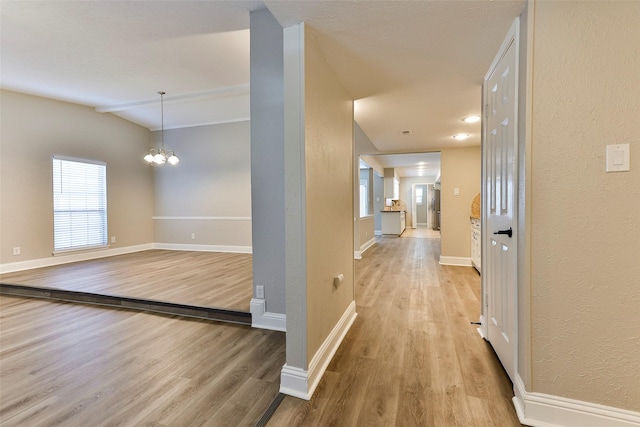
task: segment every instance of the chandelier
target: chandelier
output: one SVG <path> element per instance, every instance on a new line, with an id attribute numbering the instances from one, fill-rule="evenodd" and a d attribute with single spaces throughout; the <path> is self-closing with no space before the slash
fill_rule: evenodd
<path id="1" fill-rule="evenodd" d="M 171 165 L 175 165 L 179 163 L 179 159 L 173 150 L 166 150 L 164 146 L 164 114 L 163 99 L 165 92 L 160 90 L 159 92 L 161 99 L 161 145 L 159 149 L 152 148 L 144 157 L 145 161 L 152 166 L 161 165 L 168 163 Z"/>

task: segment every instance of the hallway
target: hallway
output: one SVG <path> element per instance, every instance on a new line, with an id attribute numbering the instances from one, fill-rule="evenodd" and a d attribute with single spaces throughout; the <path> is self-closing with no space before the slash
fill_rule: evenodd
<path id="1" fill-rule="evenodd" d="M 512 386 L 489 344 L 480 338 L 472 322 L 478 322 L 480 311 L 480 277 L 474 268 L 442 266 L 438 264 L 440 243 L 439 238 L 402 238 L 383 237 L 356 262 L 356 298 L 358 317 L 329 366 L 310 402 L 286 397 L 267 426 L 421 426 L 438 427 L 461 426 L 520 426 L 512 402 Z"/>

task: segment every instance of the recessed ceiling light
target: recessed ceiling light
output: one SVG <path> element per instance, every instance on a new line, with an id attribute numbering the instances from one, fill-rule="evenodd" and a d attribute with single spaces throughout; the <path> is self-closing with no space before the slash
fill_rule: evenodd
<path id="1" fill-rule="evenodd" d="M 470 137 L 470 134 L 464 133 L 460 133 L 452 136 L 453 139 L 458 140 L 464 140 Z"/>
<path id="2" fill-rule="evenodd" d="M 403 135 L 410 135 L 414 132 L 411 130 L 402 130 L 401 133 Z"/>
<path id="3" fill-rule="evenodd" d="M 475 123 L 480 121 L 481 119 L 480 117 L 475 115 L 471 115 L 463 118 L 462 121 L 466 123 Z"/>
<path id="4" fill-rule="evenodd" d="M 424 161 L 423 161 L 421 161 L 417 164 L 421 166 L 426 164 L 425 163 Z"/>

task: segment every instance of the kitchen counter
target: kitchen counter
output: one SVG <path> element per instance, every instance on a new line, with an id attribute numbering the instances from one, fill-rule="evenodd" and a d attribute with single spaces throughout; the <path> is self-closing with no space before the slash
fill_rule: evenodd
<path id="1" fill-rule="evenodd" d="M 385 210 L 381 212 L 381 226 L 383 235 L 393 235 L 400 236 L 405 229 L 406 225 L 406 212 L 403 210 Z"/>

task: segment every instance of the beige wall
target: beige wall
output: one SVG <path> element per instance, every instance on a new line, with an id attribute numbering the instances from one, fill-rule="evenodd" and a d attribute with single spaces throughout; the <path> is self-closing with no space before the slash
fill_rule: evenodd
<path id="1" fill-rule="evenodd" d="M 359 219 L 359 245 L 357 250 L 362 249 L 362 246 L 368 243 L 372 239 L 374 238 L 374 215 L 362 218 Z"/>
<path id="2" fill-rule="evenodd" d="M 473 147 L 441 150 L 441 257 L 470 257 L 470 211 L 473 198 L 480 192 L 481 184 L 481 150 L 479 146 Z M 454 188 L 459 188 L 460 196 L 454 196 Z"/>
<path id="3" fill-rule="evenodd" d="M 530 5 L 529 13 L 533 13 L 532 112 L 529 146 L 531 158 L 531 200 L 530 221 L 532 229 L 530 247 L 532 391 L 581 400 L 636 411 L 640 411 L 640 202 L 640 59 L 638 52 L 640 37 L 640 2 L 558 2 L 538 1 Z M 605 145 L 621 143 L 631 144 L 631 172 L 605 173 Z"/>
<path id="4" fill-rule="evenodd" d="M 251 175 L 250 152 L 250 123 L 246 121 L 234 123 L 178 129 L 165 131 L 165 146 L 176 151 L 181 160 L 178 165 L 155 168 L 155 228 L 154 237 L 156 243 L 247 247 L 251 247 Z M 155 131 L 152 136 L 159 141 L 160 133 Z M 161 219 L 157 217 L 173 217 L 178 219 Z M 195 233 L 195 239 L 190 238 Z"/>
<path id="5" fill-rule="evenodd" d="M 146 129 L 109 114 L 99 114 L 93 108 L 3 90 L 0 95 L 2 106 L 0 120 L 0 264 L 52 257 L 53 246 L 52 175 L 52 155 L 60 155 L 102 161 L 107 164 L 107 177 L 108 223 L 109 235 L 118 238 L 111 248 L 153 243 L 153 173 L 141 159 L 149 144 L 150 132 Z M 21 246 L 21 256 L 12 256 L 12 247 Z"/>
<path id="6" fill-rule="evenodd" d="M 311 360 L 354 298 L 353 221 L 353 121 L 353 102 L 339 82 L 306 27 L 304 42 L 305 92 L 305 145 L 306 208 L 307 290 L 307 363 Z M 333 277 L 344 273 L 344 282 L 337 290 L 333 285 Z"/>

